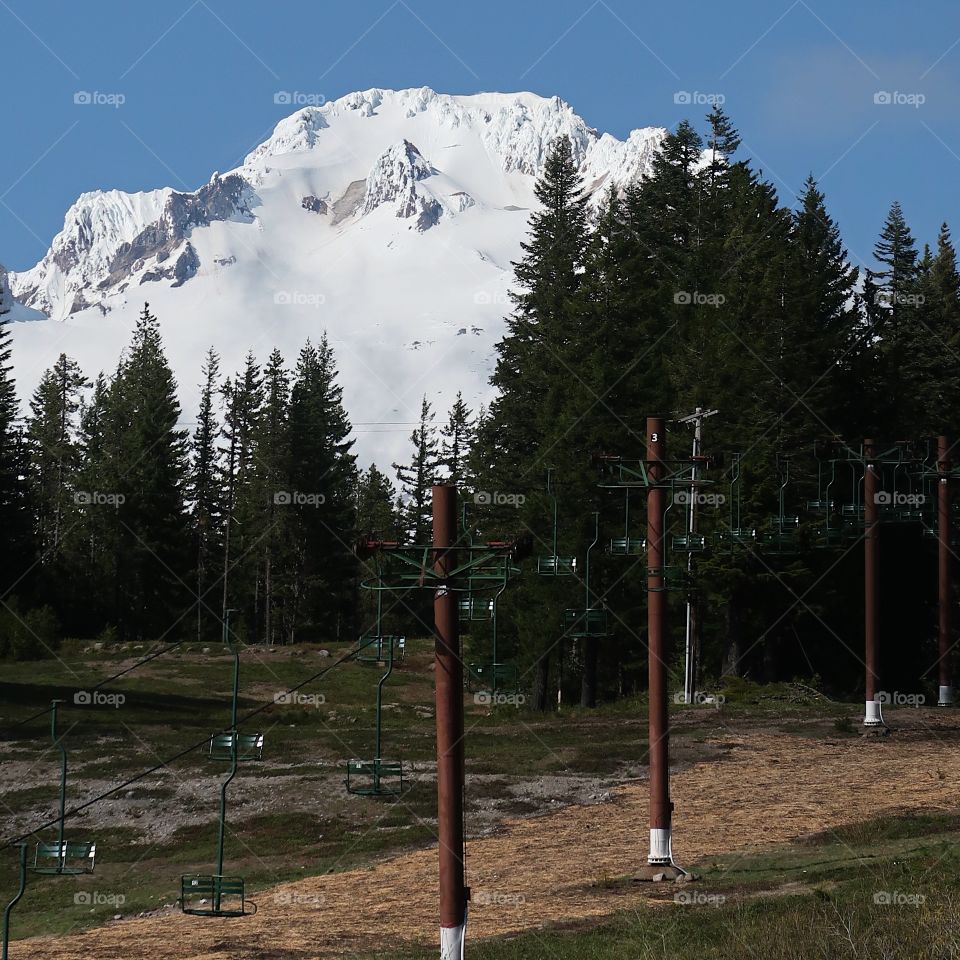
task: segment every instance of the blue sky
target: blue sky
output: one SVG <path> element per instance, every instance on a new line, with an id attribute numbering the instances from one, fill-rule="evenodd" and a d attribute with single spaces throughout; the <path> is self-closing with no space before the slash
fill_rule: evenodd
<path id="1" fill-rule="evenodd" d="M 808 172 L 818 176 L 856 263 L 867 262 L 890 201 L 899 199 L 919 240 L 932 242 L 944 218 L 960 233 L 956 185 L 960 179 L 960 5 L 955 2 L 748 0 L 717 6 L 693 0 L 651 4 L 611 0 L 490 1 L 474 4 L 419 0 L 354 0 L 350 4 L 288 0 L 177 0 L 147 5 L 108 0 L 72 5 L 59 0 L 0 0 L 0 58 L 3 112 L 0 122 L 0 262 L 22 270 L 42 256 L 70 204 L 80 192 L 101 189 L 196 188 L 214 171 L 232 168 L 293 108 L 274 103 L 279 90 L 332 99 L 358 88 L 424 86 L 451 93 L 525 90 L 563 97 L 593 126 L 622 137 L 638 125 L 674 125 L 685 115 L 699 122 L 707 108 L 695 102 L 719 94 L 744 138 L 744 150 L 791 204 Z M 98 93 L 101 103 L 76 104 L 75 93 Z"/>

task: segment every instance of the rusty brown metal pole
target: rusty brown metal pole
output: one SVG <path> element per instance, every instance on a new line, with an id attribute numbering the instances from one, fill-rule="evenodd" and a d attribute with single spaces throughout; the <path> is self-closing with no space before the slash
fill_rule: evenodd
<path id="1" fill-rule="evenodd" d="M 878 496 L 879 490 L 879 481 L 876 463 L 877 449 L 874 439 L 865 439 L 864 444 L 864 513 L 865 633 L 865 726 L 882 726 L 880 705 L 877 699 L 879 681 L 878 638 L 878 601 L 879 539 L 880 533 Z"/>
<path id="2" fill-rule="evenodd" d="M 459 613 L 456 594 L 441 582 L 436 591 L 434 601 L 435 633 L 435 693 L 436 713 L 441 952 L 442 960 L 459 960 L 463 951 L 468 893 L 465 885 L 463 799 L 464 795 L 464 762 L 463 668 L 460 645 Z M 454 555 L 446 549 L 454 545 L 457 537 L 457 489 L 450 485 L 435 485 L 432 490 L 434 571 L 442 582 L 456 566 Z"/>
<path id="3" fill-rule="evenodd" d="M 951 586 L 952 570 L 950 542 L 951 538 L 951 492 L 948 474 L 950 469 L 949 454 L 949 442 L 947 436 L 939 436 L 937 454 L 938 480 L 937 499 L 938 533 L 938 655 L 939 683 L 938 706 L 953 706 L 953 691 L 950 658 L 951 611 Z"/>
<path id="4" fill-rule="evenodd" d="M 647 437 L 646 456 L 649 484 L 647 499 L 648 680 L 649 800 L 650 845 L 647 865 L 636 879 L 676 879 L 682 872 L 672 862 L 672 806 L 669 789 L 669 728 L 666 659 L 666 613 L 664 529 L 666 489 L 663 485 L 665 477 L 665 420 L 661 417 L 651 417 L 646 420 Z"/>

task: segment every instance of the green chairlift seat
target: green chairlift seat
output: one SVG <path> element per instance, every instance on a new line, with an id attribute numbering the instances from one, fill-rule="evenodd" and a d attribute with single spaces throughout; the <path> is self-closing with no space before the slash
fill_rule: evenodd
<path id="1" fill-rule="evenodd" d="M 658 568 L 648 568 L 648 576 L 643 583 L 643 589 L 647 592 L 657 592 L 675 590 L 681 590 L 689 584 L 690 578 L 685 567 L 674 565 L 668 565 Z M 649 583 L 649 578 L 659 576 L 663 582 L 659 588 L 650 588 Z"/>
<path id="2" fill-rule="evenodd" d="M 481 663 L 468 663 L 465 678 L 465 684 L 472 689 L 515 691 L 519 689 L 519 672 L 516 664 L 504 663 L 481 662 Z"/>
<path id="3" fill-rule="evenodd" d="M 672 549 L 682 552 L 692 553 L 705 551 L 707 547 L 707 540 L 705 536 L 701 534 L 685 534 L 672 536 Z"/>
<path id="4" fill-rule="evenodd" d="M 755 529 L 751 528 L 734 528 L 726 530 L 718 531 L 715 537 L 715 542 L 717 547 L 722 550 L 729 550 L 746 546 L 751 546 L 755 544 L 757 539 L 757 533 Z"/>
<path id="5" fill-rule="evenodd" d="M 494 610 L 494 601 L 489 598 L 469 596 L 459 600 L 459 611 L 461 619 L 476 621 L 486 621 L 492 618 Z"/>
<path id="6" fill-rule="evenodd" d="M 575 575 L 577 564 L 575 557 L 543 556 L 538 558 L 537 571 L 539 575 L 550 576 L 570 576 Z"/>
<path id="7" fill-rule="evenodd" d="M 30 872 L 42 875 L 80 875 L 93 873 L 95 868 L 96 844 L 89 842 L 41 842 L 36 845 L 34 864 Z"/>
<path id="8" fill-rule="evenodd" d="M 609 540 L 608 553 L 613 556 L 642 556 L 646 554 L 647 544 L 645 537 L 636 537 L 631 535 L 630 487 L 625 487 L 624 492 L 624 510 L 623 535 Z"/>
<path id="9" fill-rule="evenodd" d="M 611 556 L 643 556 L 646 552 L 647 546 L 645 538 L 622 537 L 610 539 L 608 551 Z"/>
<path id="10" fill-rule="evenodd" d="M 90 842 L 68 841 L 65 836 L 66 815 L 67 755 L 62 738 L 58 731 L 59 708 L 63 701 L 55 698 L 51 703 L 50 713 L 51 717 L 50 732 L 52 742 L 60 754 L 60 776 L 58 838 L 55 842 L 38 842 L 35 849 L 34 863 L 29 872 L 41 875 L 78 875 L 94 873 L 97 844 Z"/>
<path id="11" fill-rule="evenodd" d="M 405 637 L 397 635 L 368 635 L 360 639 L 360 647 L 354 657 L 357 662 L 366 663 L 375 663 L 384 662 L 391 658 L 395 660 L 402 659 L 405 646 Z"/>
<path id="12" fill-rule="evenodd" d="M 808 512 L 815 513 L 828 513 L 833 512 L 835 505 L 833 500 L 813 500 L 807 501 L 806 508 Z"/>
<path id="13" fill-rule="evenodd" d="M 857 540 L 862 536 L 865 528 L 865 513 L 863 504 L 841 504 L 841 521 L 842 539 L 846 541 Z"/>
<path id="14" fill-rule="evenodd" d="M 577 608 L 564 610 L 564 628 L 567 635 L 573 638 L 579 638 L 604 637 L 609 635 L 607 609 L 594 607 L 583 609 Z"/>
<path id="15" fill-rule="evenodd" d="M 907 508 L 894 507 L 890 508 L 881 508 L 880 514 L 881 519 L 889 522 L 898 523 L 922 523 L 924 520 L 924 514 L 922 510 L 915 508 Z"/>
<path id="16" fill-rule="evenodd" d="M 770 517 L 768 521 L 768 526 L 772 529 L 776 529 L 780 531 L 788 532 L 797 530 L 799 527 L 800 517 L 795 515 L 781 517 L 777 516 Z"/>
<path id="17" fill-rule="evenodd" d="M 558 527 L 558 501 L 553 477 L 554 469 L 550 467 L 547 471 L 546 488 L 552 511 L 552 550 L 551 554 L 538 557 L 537 574 L 544 576 L 571 576 L 576 574 L 577 562 L 575 557 L 561 556 L 558 547 L 559 532 Z"/>
<path id="18" fill-rule="evenodd" d="M 263 733 L 249 734 L 236 733 L 236 758 L 238 762 L 247 761 L 258 761 L 262 760 L 264 737 Z M 213 760 L 232 761 L 234 757 L 234 734 L 230 733 L 214 734 L 210 739 L 208 757 Z"/>
<path id="19" fill-rule="evenodd" d="M 248 912 L 244 892 L 244 880 L 239 877 L 228 877 L 223 874 L 224 853 L 227 824 L 227 793 L 230 785 L 236 777 L 240 762 L 261 761 L 264 747 L 264 735 L 260 733 L 245 734 L 238 731 L 238 718 L 240 671 L 240 654 L 230 630 L 230 619 L 234 609 L 225 609 L 223 623 L 223 643 L 232 656 L 231 724 L 229 731 L 213 734 L 209 739 L 208 760 L 229 762 L 229 774 L 220 784 L 217 827 L 216 867 L 213 873 L 201 875 L 182 875 L 180 905 L 183 913 L 205 918 L 223 918 L 244 916 Z"/>
<path id="20" fill-rule="evenodd" d="M 248 914 L 245 892 L 244 878 L 213 875 L 182 875 L 181 880 L 181 909 L 183 913 L 203 917 L 241 917 Z"/>
<path id="21" fill-rule="evenodd" d="M 924 525 L 921 536 L 925 539 L 937 542 L 939 541 L 939 532 L 936 527 Z M 956 547 L 960 544 L 960 540 L 955 533 L 951 532 L 949 542 L 951 547 Z"/>
<path id="22" fill-rule="evenodd" d="M 772 549 L 776 552 L 786 553 L 795 552 L 798 545 L 799 516 L 775 516 L 768 519 L 767 527 L 758 532 L 757 539 L 760 546 Z"/>
<path id="23" fill-rule="evenodd" d="M 402 761 L 385 760 L 379 758 L 370 760 L 352 759 L 347 762 L 347 774 L 345 783 L 348 794 L 364 796 L 398 796 L 403 792 L 405 784 Z"/>
<path id="24" fill-rule="evenodd" d="M 382 747 L 383 689 L 393 671 L 398 643 L 402 647 L 405 638 L 389 635 L 381 635 L 378 630 L 377 634 L 370 638 L 369 652 L 363 657 L 366 647 L 361 649 L 355 659 L 368 662 L 382 662 L 387 667 L 377 683 L 375 706 L 375 742 L 373 750 L 374 759 L 351 759 L 346 762 L 346 778 L 344 782 L 348 793 L 363 796 L 399 795 L 404 790 L 402 761 L 384 760 L 381 755 Z M 382 620 L 378 593 L 378 626 Z"/>
<path id="25" fill-rule="evenodd" d="M 838 546 L 842 544 L 844 540 L 844 531 L 840 525 L 818 527 L 815 531 L 815 540 L 813 546 L 816 547 L 826 548 Z"/>

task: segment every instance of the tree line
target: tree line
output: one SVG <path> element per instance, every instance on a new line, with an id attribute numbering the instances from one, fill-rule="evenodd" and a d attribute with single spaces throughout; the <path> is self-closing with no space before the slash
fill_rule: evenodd
<path id="1" fill-rule="evenodd" d="M 829 437 L 901 439 L 960 433 L 960 273 L 946 223 L 932 246 L 919 247 L 898 204 L 890 206 L 874 251 L 875 263 L 863 271 L 851 263 L 821 187 L 811 178 L 788 204 L 739 151 L 740 137 L 723 110 L 712 110 L 701 133 L 686 120 L 666 136 L 648 177 L 591 205 L 569 140 L 555 142 L 535 189 L 538 202 L 515 271 L 513 308 L 496 355 L 491 405 L 473 412 L 459 395 L 442 425 L 424 396 L 407 463 L 391 464 L 395 481 L 375 465 L 359 470 L 330 343 L 306 344 L 291 370 L 276 350 L 262 367 L 251 353 L 242 370 L 223 378 L 213 350 L 206 357 L 196 427 L 185 433 L 156 318 L 145 307 L 129 347 L 112 375 L 90 383 L 66 356 L 43 376 L 25 421 L 18 418 L 8 328 L 0 326 L 0 518 L 8 575 L 1 613 L 6 649 L 36 653 L 60 635 L 158 639 L 219 636 L 223 610 L 234 609 L 237 629 L 250 643 L 345 638 L 372 631 L 374 603 L 351 547 L 367 532 L 414 543 L 429 543 L 430 485 L 439 478 L 455 481 L 466 493 L 468 526 L 476 537 L 532 532 L 539 555 L 552 552 L 552 508 L 544 483 L 550 469 L 558 499 L 558 554 L 582 560 L 600 519 L 600 548 L 624 530 L 624 496 L 601 486 L 591 453 L 643 457 L 646 416 L 677 418 L 699 407 L 720 410 L 707 424 L 705 450 L 723 455 L 711 475 L 727 491 L 734 455 L 742 479 L 739 524 L 760 527 L 778 512 L 785 463 L 789 463 L 789 513 L 819 494 L 813 442 Z M 762 679 L 818 675 L 834 690 L 852 692 L 860 677 L 862 564 L 854 544 L 832 552 L 817 549 L 811 535 L 789 556 L 755 547 L 697 558 L 694 597 L 700 610 L 704 675 L 743 674 Z M 563 633 L 563 611 L 585 604 L 582 580 L 537 576 L 535 558 L 502 598 L 498 626 L 500 659 L 514 659 L 536 705 L 628 694 L 645 687 L 645 597 L 639 564 L 596 550 L 591 568 L 594 599 L 615 614 L 610 638 L 572 642 Z M 916 671 L 932 649 L 929 554 L 915 529 L 890 533 L 903 560 L 895 574 L 913 591 L 882 617 L 887 645 L 908 634 L 914 642 L 883 661 Z M 429 626 L 429 597 L 391 601 L 384 629 L 425 632 Z M 490 624 L 475 623 L 467 643 L 468 657 L 489 658 Z M 734 523 L 728 506 L 702 515 L 708 536 Z M 689 450 L 688 428 L 673 423 L 668 443 L 673 457 Z M 641 536 L 642 497 L 635 498 L 631 536 Z M 677 624 L 687 593 L 674 593 L 670 605 Z M 800 532 L 823 521 L 804 515 Z"/>
<path id="2" fill-rule="evenodd" d="M 583 704 L 645 687 L 645 577 L 636 559 L 606 556 L 601 547 L 624 529 L 624 494 L 601 488 L 591 452 L 643 458 L 647 415 L 677 418 L 700 408 L 720 411 L 705 424 L 705 452 L 726 456 L 712 472 L 718 491 L 728 492 L 734 453 L 742 479 L 741 527 L 758 529 L 780 514 L 779 493 L 788 471 L 787 513 L 798 514 L 819 494 L 814 442 L 840 436 L 857 448 L 866 435 L 892 441 L 960 433 L 960 279 L 949 229 L 944 223 L 934 245 L 919 248 L 899 204 L 891 205 L 874 250 L 875 264 L 863 271 L 852 264 L 820 187 L 811 176 L 789 206 L 739 152 L 740 136 L 719 107 L 707 115 L 703 134 L 686 120 L 667 136 L 648 177 L 590 206 L 571 143 L 558 140 L 536 188 L 538 202 L 515 274 L 514 309 L 497 350 L 494 399 L 479 428 L 472 459 L 486 489 L 511 492 L 515 506 L 477 511 L 489 531 L 519 529 L 535 533 L 540 554 L 550 553 L 551 523 L 544 475 L 552 468 L 559 500 L 559 554 L 583 559 L 599 512 L 602 538 L 591 569 L 595 603 L 609 605 L 615 626 L 608 639 L 563 640 L 562 610 L 585 605 L 582 585 L 565 578 L 525 576 L 504 596 L 500 639 L 511 647 L 538 707 L 577 696 Z M 837 692 L 850 693 L 862 682 L 862 544 L 831 551 L 815 549 L 813 529 L 823 518 L 800 516 L 801 548 L 791 555 L 756 547 L 698 557 L 695 585 L 670 597 L 675 639 L 682 635 L 683 603 L 691 594 L 702 613 L 704 675 L 746 674 L 758 680 L 817 675 Z M 902 591 L 886 590 L 882 640 L 891 674 L 930 684 L 927 668 L 934 662 L 931 558 L 916 526 L 889 532 L 885 577 Z M 707 536 L 736 523 L 728 505 L 702 514 Z M 672 457 L 689 456 L 690 428 L 673 423 L 668 441 Z M 643 495 L 633 498 L 634 536 L 643 536 Z M 670 662 L 675 678 L 683 678 L 680 641 Z"/>
<path id="3" fill-rule="evenodd" d="M 150 641 L 215 640 L 221 637 L 224 611 L 232 610 L 232 629 L 241 640 L 268 644 L 315 640 L 353 639 L 357 630 L 369 628 L 370 603 L 360 602 L 359 582 L 367 574 L 359 568 L 353 549 L 360 531 L 380 530 L 389 535 L 420 537 L 429 518 L 429 485 L 446 462 L 459 472 L 470 438 L 471 415 L 459 397 L 441 448 L 431 439 L 429 402 L 422 401 L 426 430 L 414 432 L 414 464 L 396 465 L 406 497 L 399 500 L 391 480 L 374 465 L 358 469 L 333 351 L 325 335 L 317 345 L 307 341 L 291 369 L 276 349 L 262 366 L 251 351 L 239 372 L 222 377 L 218 354 L 211 348 L 204 360 L 197 418 L 192 432 L 183 428 L 176 382 L 164 354 L 160 323 L 145 304 L 129 344 L 112 374 L 89 379 L 66 354 L 41 376 L 24 418 L 19 415 L 13 371 L 11 327 L 0 325 L 0 521 L 6 581 L 0 611 L 0 656 L 37 657 L 53 654 L 63 636 Z"/>

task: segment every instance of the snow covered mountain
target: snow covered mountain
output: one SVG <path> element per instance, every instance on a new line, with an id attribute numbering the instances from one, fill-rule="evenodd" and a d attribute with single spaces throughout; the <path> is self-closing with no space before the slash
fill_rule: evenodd
<path id="1" fill-rule="evenodd" d="M 277 345 L 292 364 L 303 341 L 327 330 L 339 361 L 346 405 L 357 430 L 360 459 L 386 465 L 406 452 L 406 440 L 425 392 L 442 417 L 458 388 L 474 405 L 489 398 L 488 377 L 508 306 L 507 295 L 534 199 L 533 184 L 556 137 L 568 135 L 594 201 L 611 185 L 623 185 L 645 174 L 665 132 L 660 127 L 635 130 L 625 142 L 593 130 L 564 102 L 527 93 L 448 96 L 425 88 L 396 91 L 372 89 L 300 111 L 280 122 L 269 139 L 251 152 L 242 165 L 187 194 L 166 188 L 131 195 L 116 190 L 83 194 L 67 212 L 63 228 L 35 268 L 8 276 L 17 302 L 5 319 L 29 320 L 14 329 L 14 358 L 19 389 L 25 398 L 62 350 L 79 360 L 88 377 L 113 367 L 145 300 L 161 320 L 165 344 L 179 381 L 186 422 L 195 415 L 202 356 L 211 344 L 221 353 L 223 374 L 235 371 L 250 348 L 262 359 Z"/>

